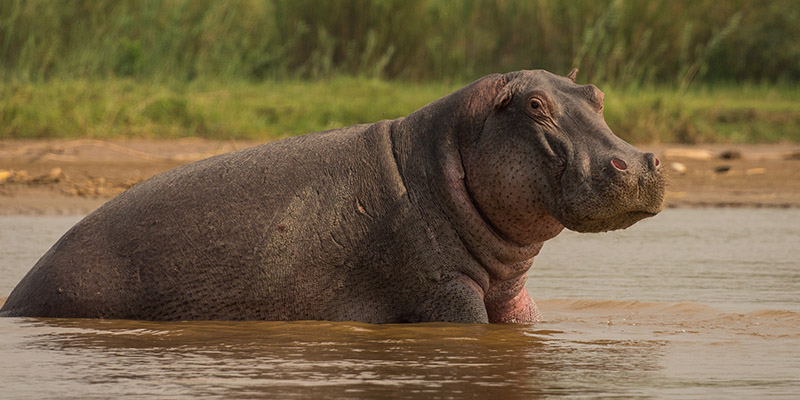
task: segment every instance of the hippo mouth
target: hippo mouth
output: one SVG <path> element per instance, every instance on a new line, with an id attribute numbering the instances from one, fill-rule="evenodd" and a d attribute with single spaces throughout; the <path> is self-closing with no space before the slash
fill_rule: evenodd
<path id="1" fill-rule="evenodd" d="M 576 232 L 591 233 L 610 231 L 628 228 L 637 222 L 647 218 L 655 216 L 659 212 L 635 210 L 637 211 L 627 211 L 609 216 L 601 217 L 595 217 L 585 216 L 578 218 L 568 218 L 560 221 L 565 227 Z"/>
<path id="2" fill-rule="evenodd" d="M 563 201 L 558 209 L 558 219 L 566 228 L 580 232 L 601 232 L 627 228 L 639 221 L 656 215 L 663 210 L 663 190 L 659 190 L 663 183 L 656 179 L 643 186 L 641 180 L 632 186 L 624 185 L 614 187 L 614 185 L 599 185 L 602 189 L 598 189 L 596 184 L 585 181 L 571 191 L 567 188 L 561 193 Z"/>
<path id="3" fill-rule="evenodd" d="M 601 218 L 588 218 L 588 224 L 595 224 L 600 227 L 600 231 L 607 231 L 627 228 L 639 221 L 657 215 L 659 211 L 626 211 L 611 217 Z"/>

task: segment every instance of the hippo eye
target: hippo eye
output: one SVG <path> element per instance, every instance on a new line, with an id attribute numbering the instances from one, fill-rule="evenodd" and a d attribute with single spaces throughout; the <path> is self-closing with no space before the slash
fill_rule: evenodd
<path id="1" fill-rule="evenodd" d="M 527 107 L 525 111 L 527 112 L 528 116 L 536 120 L 548 117 L 551 112 L 550 106 L 549 99 L 546 94 L 539 92 L 534 92 L 528 99 Z"/>

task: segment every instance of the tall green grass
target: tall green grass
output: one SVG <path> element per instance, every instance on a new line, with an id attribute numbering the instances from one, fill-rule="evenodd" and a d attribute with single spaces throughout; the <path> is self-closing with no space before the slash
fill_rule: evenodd
<path id="1" fill-rule="evenodd" d="M 321 78 L 341 75 L 419 81 L 465 82 L 491 72 L 538 68 L 564 73 L 579 66 L 583 80 L 620 86 L 662 84 L 685 87 L 692 83 L 725 82 L 796 82 L 800 80 L 800 3 L 795 0 L 569 0 L 354 0 L 332 1 L 302 0 L 5 0 L 0 2 L 0 80 L 7 81 L 125 77 L 159 81 L 209 79 L 242 79 L 251 80 Z"/>

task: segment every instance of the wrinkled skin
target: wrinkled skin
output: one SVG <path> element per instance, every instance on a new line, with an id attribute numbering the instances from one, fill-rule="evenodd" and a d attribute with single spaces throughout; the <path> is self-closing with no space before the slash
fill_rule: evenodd
<path id="1" fill-rule="evenodd" d="M 534 322 L 539 313 L 525 288 L 528 269 L 543 243 L 565 228 L 587 232 L 622 229 L 663 209 L 664 180 L 657 158 L 637 150 L 613 135 L 602 117 L 603 94 L 595 86 L 574 84 L 574 72 L 565 78 L 540 70 L 490 75 L 403 118 L 300 136 L 206 159 L 165 172 L 131 188 L 79 222 L 49 250 L 15 288 L 0 312 L 0 316 L 74 317 L 161 320 L 351 320 L 377 323 L 439 321 L 474 323 L 499 322 Z"/>

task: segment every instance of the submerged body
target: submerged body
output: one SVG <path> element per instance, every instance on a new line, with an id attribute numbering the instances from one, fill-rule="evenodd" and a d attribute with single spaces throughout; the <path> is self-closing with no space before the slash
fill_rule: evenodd
<path id="1" fill-rule="evenodd" d="M 566 227 L 586 232 L 623 228 L 661 210 L 665 183 L 656 158 L 629 146 L 611 133 L 602 119 L 602 93 L 592 86 L 577 86 L 569 79 L 536 70 L 502 75 L 490 75 L 403 118 L 300 136 L 206 159 L 165 172 L 131 188 L 79 222 L 48 251 L 16 287 L 0 312 L 0 316 L 76 317 L 160 320 L 350 320 L 368 322 L 533 322 L 539 313 L 524 286 L 531 263 L 544 242 Z"/>

